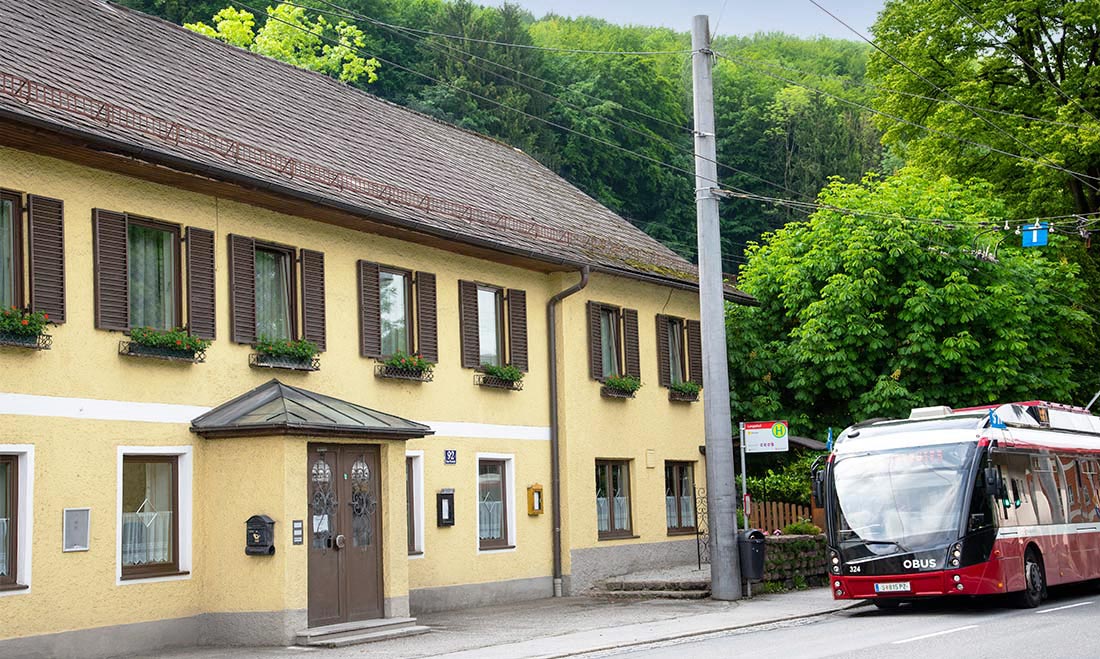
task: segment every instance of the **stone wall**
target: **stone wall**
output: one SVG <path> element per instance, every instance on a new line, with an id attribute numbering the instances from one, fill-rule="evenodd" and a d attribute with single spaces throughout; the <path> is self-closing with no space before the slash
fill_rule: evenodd
<path id="1" fill-rule="evenodd" d="M 827 550 L 824 534 L 815 536 L 804 535 L 767 536 L 765 555 L 765 564 L 764 581 L 779 584 L 786 588 L 792 588 L 806 586 L 824 586 L 827 582 Z"/>

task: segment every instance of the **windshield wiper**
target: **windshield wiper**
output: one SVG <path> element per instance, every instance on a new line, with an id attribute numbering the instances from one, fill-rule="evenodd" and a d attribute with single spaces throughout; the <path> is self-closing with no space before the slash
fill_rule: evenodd
<path id="1" fill-rule="evenodd" d="M 906 547 L 897 542 L 891 541 L 882 541 L 862 539 L 862 543 L 870 545 L 891 545 L 899 549 L 904 552 L 909 552 L 910 550 Z"/>

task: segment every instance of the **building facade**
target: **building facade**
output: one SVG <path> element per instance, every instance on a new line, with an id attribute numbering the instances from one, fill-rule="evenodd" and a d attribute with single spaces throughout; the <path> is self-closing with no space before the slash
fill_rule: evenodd
<path id="1" fill-rule="evenodd" d="M 16 35 L 0 58 L 0 305 L 10 324 L 0 335 L 0 639 L 0 655 L 112 654 L 192 643 L 289 644 L 304 630 L 363 620 L 403 618 L 425 611 L 578 593 L 606 575 L 695 560 L 695 489 L 704 487 L 702 403 L 669 387 L 700 378 L 697 295 L 691 266 L 521 153 L 305 72 L 237 50 L 100 0 L 60 0 L 28 6 L 3 0 L 0 14 Z M 54 54 L 37 46 L 43 34 L 61 34 L 73 47 Z M 644 385 L 631 398 L 606 386 L 626 374 Z M 400 363 L 416 355 L 432 365 L 427 369 Z M 50 316 L 42 336 L 25 331 Z M 247 83 L 254 93 L 245 99 L 232 93 Z"/>

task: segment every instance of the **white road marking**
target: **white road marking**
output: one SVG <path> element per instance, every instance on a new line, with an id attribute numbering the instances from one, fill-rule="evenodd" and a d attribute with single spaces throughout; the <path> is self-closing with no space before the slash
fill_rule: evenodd
<path id="1" fill-rule="evenodd" d="M 1063 610 L 1082 606 L 1089 605 L 1093 603 L 1092 601 L 1083 602 L 1052 608 L 1039 610 L 1034 613 L 1041 614 L 1048 613 Z"/>
<path id="2" fill-rule="evenodd" d="M 969 625 L 961 627 L 942 631 L 891 642 L 894 644 L 902 644 L 934 637 L 971 629 L 975 628 L 979 625 Z"/>

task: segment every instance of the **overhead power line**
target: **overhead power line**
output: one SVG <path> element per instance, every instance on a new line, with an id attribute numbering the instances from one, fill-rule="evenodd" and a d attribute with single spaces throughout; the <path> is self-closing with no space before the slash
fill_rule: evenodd
<path id="1" fill-rule="evenodd" d="M 995 153 L 1066 173 L 1079 179 L 1082 177 L 1100 180 L 1100 178 L 1087 175 L 1062 167 L 1050 162 L 1029 157 L 967 138 L 956 135 L 952 133 L 920 124 L 896 115 L 885 112 L 868 105 L 861 103 L 794 79 L 764 70 L 721 52 L 716 51 L 715 55 L 721 58 L 746 67 L 753 68 L 762 74 L 834 99 L 840 102 L 883 117 L 962 143 Z"/>
<path id="2" fill-rule="evenodd" d="M 965 109 L 971 114 L 995 130 L 1038 156 L 1040 164 L 1045 163 L 1050 167 L 1067 173 L 1084 185 L 1100 193 L 1100 188 L 1086 179 L 1100 180 L 1100 177 L 1089 176 L 1057 165 L 1050 161 L 1041 152 L 985 117 L 963 105 L 948 92 L 927 78 L 887 51 L 820 4 L 817 0 L 808 0 L 813 4 L 877 51 L 938 92 L 943 94 L 953 103 Z"/>
<path id="3" fill-rule="evenodd" d="M 1096 115 L 1079 103 L 1077 99 L 1065 93 L 1061 86 L 1052 80 L 1048 76 L 1034 68 L 1022 55 L 1014 50 L 1004 41 L 1000 39 L 993 33 L 979 22 L 965 7 L 955 0 L 949 0 L 957 8 L 977 27 L 988 35 L 996 44 L 1001 46 L 1017 57 L 1022 64 L 1038 76 L 1040 80 L 1052 88 L 1057 94 L 1094 119 L 1100 121 Z"/>
<path id="4" fill-rule="evenodd" d="M 810 71 L 776 62 L 766 62 L 762 60 L 736 56 L 726 53 L 730 59 L 749 68 L 756 66 L 786 71 L 800 75 L 837 81 L 846 87 L 858 87 L 943 104 L 952 102 L 947 99 L 929 96 L 887 87 L 834 74 L 829 74 Z M 960 102 L 964 107 L 981 112 L 985 112 L 1027 121 L 1083 130 L 1092 128 L 1080 124 L 1055 120 Z"/>

